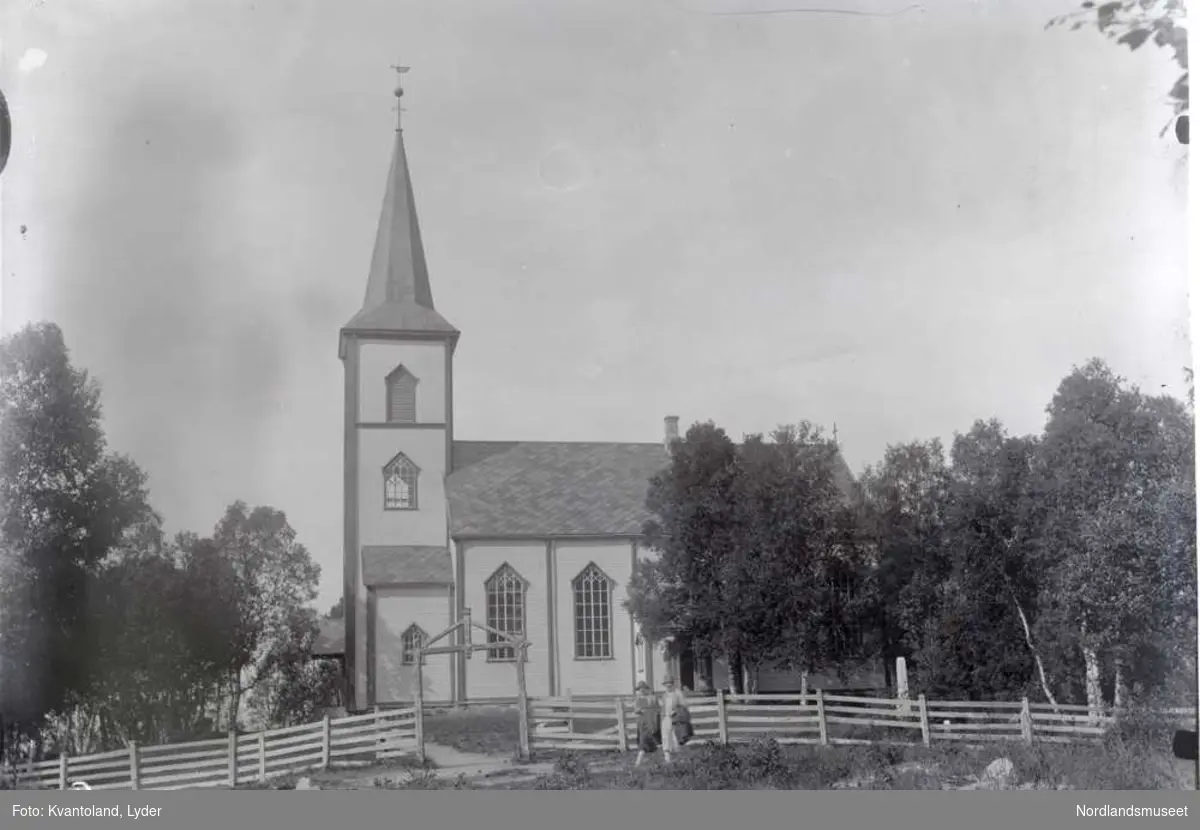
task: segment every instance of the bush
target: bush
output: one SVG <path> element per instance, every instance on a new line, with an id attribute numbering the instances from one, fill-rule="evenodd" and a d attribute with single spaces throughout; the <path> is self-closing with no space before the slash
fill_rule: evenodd
<path id="1" fill-rule="evenodd" d="M 764 784 L 774 789 L 790 789 L 796 781 L 796 771 L 785 757 L 781 747 L 776 740 L 767 738 L 755 740 L 745 750 L 744 777 L 751 783 Z"/>
<path id="2" fill-rule="evenodd" d="M 592 780 L 588 762 L 574 752 L 566 751 L 556 760 L 553 772 L 549 774 L 540 776 L 533 782 L 532 788 L 538 790 L 583 790 L 591 788 Z"/>
<path id="3" fill-rule="evenodd" d="M 465 775 L 461 773 L 453 780 L 439 778 L 435 772 L 430 769 L 414 769 L 409 771 L 406 777 L 398 780 L 382 777 L 375 778 L 374 789 L 402 790 L 472 789 L 471 785 Z"/>

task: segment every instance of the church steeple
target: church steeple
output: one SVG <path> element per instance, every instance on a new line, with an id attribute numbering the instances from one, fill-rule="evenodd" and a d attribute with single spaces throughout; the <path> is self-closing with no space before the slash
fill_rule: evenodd
<path id="1" fill-rule="evenodd" d="M 437 312 L 434 306 L 399 116 L 399 102 L 404 90 L 397 85 L 397 128 L 391 164 L 362 308 L 343 329 L 344 334 L 406 334 L 454 337 L 458 331 Z M 401 74 L 407 68 L 396 68 Z"/>

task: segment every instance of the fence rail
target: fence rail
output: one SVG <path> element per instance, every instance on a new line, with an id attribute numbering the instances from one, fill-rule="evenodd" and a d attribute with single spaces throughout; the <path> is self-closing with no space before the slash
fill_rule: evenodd
<path id="1" fill-rule="evenodd" d="M 687 700 L 695 740 L 734 743 L 769 737 L 783 744 L 844 745 L 879 743 L 987 742 L 1064 743 L 1099 740 L 1117 719 L 1111 714 L 1092 717 L 1084 706 L 1015 702 L 929 701 L 817 693 L 806 694 L 718 695 Z M 149 789 L 222 788 L 264 782 L 274 777 L 339 766 L 361 766 L 411 755 L 424 759 L 423 718 L 428 707 L 410 706 L 253 733 L 229 733 L 228 737 L 154 746 L 131 744 L 125 749 L 22 765 L 16 772 L 20 786 L 66 789 L 82 780 L 92 789 Z M 626 751 L 637 748 L 637 724 L 632 697 L 576 699 L 550 696 L 528 700 L 529 750 Z M 1163 709 L 1156 715 L 1195 724 L 1195 708 Z"/>
<path id="2" fill-rule="evenodd" d="M 417 737 L 417 716 L 414 708 L 382 710 L 374 713 L 334 719 L 327 717 L 315 723 L 251 733 L 231 732 L 224 738 L 143 747 L 132 741 L 126 749 L 73 757 L 64 754 L 55 759 L 21 766 L 16 772 L 19 785 L 44 789 L 68 789 L 73 783 L 84 782 L 93 790 L 126 789 L 160 790 L 229 787 L 266 781 L 274 777 L 330 767 L 368 764 L 405 755 L 424 756 Z"/>
<path id="3" fill-rule="evenodd" d="M 694 739 L 731 743 L 770 737 L 782 744 L 846 745 L 873 743 L 991 742 L 1000 741 L 1057 743 L 1098 741 L 1117 719 L 1111 714 L 1090 716 L 1086 706 L 1018 702 L 928 701 L 923 695 L 914 700 L 829 694 L 819 691 L 810 694 L 718 695 L 688 700 Z M 632 698 L 615 698 L 608 701 L 574 700 L 568 697 L 531 699 L 529 717 L 531 750 L 591 750 L 624 751 L 637 747 L 637 727 Z M 1195 720 L 1194 708 L 1160 710 L 1157 715 L 1170 719 Z"/>

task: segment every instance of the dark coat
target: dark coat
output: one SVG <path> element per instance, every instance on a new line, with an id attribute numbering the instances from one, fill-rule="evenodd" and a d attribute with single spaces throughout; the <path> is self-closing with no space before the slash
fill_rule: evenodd
<path id="1" fill-rule="evenodd" d="M 639 709 L 637 716 L 637 733 L 638 749 L 644 752 L 655 752 L 662 741 L 661 728 L 661 717 L 658 707 L 653 704 L 648 704 Z"/>
<path id="2" fill-rule="evenodd" d="M 672 719 L 676 739 L 680 746 L 687 744 L 694 734 L 693 726 L 691 720 L 690 711 L 685 707 L 681 707 L 674 712 Z"/>

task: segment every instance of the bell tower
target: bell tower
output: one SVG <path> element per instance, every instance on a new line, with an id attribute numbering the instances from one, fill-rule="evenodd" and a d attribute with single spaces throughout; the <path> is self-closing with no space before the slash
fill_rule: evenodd
<path id="1" fill-rule="evenodd" d="M 404 91 L 398 85 L 396 138 L 362 307 L 340 331 L 339 354 L 344 366 L 344 569 L 346 682 L 349 708 L 360 710 L 376 704 L 377 665 L 375 637 L 380 636 L 376 607 L 376 588 L 381 586 L 394 592 L 413 581 L 415 556 L 426 574 L 450 573 L 447 500 L 444 481 L 450 468 L 453 436 L 452 363 L 459 332 L 435 310 L 401 127 L 399 100 Z M 431 580 L 422 576 L 420 583 L 427 589 Z M 436 562 L 440 549 L 446 562 Z M 440 589 L 451 593 L 452 583 Z"/>

